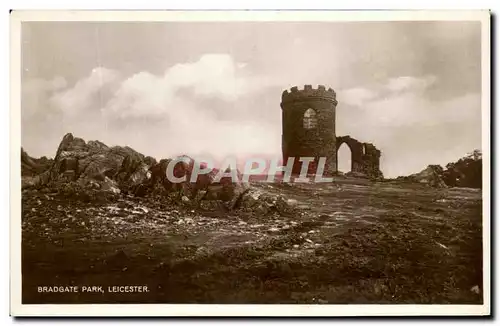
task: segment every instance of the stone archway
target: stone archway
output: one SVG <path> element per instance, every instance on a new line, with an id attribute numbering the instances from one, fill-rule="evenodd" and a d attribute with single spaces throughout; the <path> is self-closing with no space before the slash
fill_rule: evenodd
<path id="1" fill-rule="evenodd" d="M 352 151 L 349 146 L 349 145 L 344 142 L 339 147 L 338 145 L 337 154 L 337 160 L 336 164 L 338 172 L 347 173 L 352 171 Z"/>
<path id="2" fill-rule="evenodd" d="M 364 148 L 363 144 L 349 136 L 344 136 L 342 137 L 337 137 L 336 142 L 336 150 L 338 155 L 339 149 L 344 143 L 348 146 L 351 152 L 351 167 L 350 172 L 359 172 L 364 173 L 364 163 L 363 156 Z M 336 154 L 337 160 L 337 167 L 338 165 L 338 156 Z"/>

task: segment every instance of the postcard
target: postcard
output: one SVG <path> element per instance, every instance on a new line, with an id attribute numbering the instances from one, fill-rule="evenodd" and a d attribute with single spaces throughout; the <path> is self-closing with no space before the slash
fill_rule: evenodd
<path id="1" fill-rule="evenodd" d="M 487 316 L 491 313 L 490 146 L 490 11 L 284 11 L 11 11 L 11 316 Z"/>

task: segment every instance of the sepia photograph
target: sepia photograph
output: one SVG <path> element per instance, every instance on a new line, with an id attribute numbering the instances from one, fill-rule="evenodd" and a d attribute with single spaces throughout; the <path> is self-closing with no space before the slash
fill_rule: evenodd
<path id="1" fill-rule="evenodd" d="M 155 315 L 330 316 L 356 315 L 490 315 L 490 12 L 486 11 L 411 11 L 306 12 L 282 11 L 60 12 L 12 11 L 11 18 L 11 313 L 15 315 Z"/>

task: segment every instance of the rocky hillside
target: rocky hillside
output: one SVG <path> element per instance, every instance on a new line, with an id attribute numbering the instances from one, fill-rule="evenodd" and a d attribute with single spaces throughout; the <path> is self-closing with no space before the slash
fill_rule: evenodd
<path id="1" fill-rule="evenodd" d="M 21 147 L 21 172 L 22 176 L 34 176 L 42 173 L 49 169 L 53 165 L 53 160 L 48 158 L 44 156 L 40 158 L 36 158 L 30 157 L 26 151 Z"/>
<path id="2" fill-rule="evenodd" d="M 440 188 L 449 187 L 482 188 L 482 153 L 478 150 L 476 150 L 455 162 L 448 163 L 445 168 L 439 165 L 430 165 L 420 172 L 404 177 L 398 177 L 397 180 L 402 180 L 402 181 L 423 183 L 432 187 L 436 187 Z"/>
<path id="3" fill-rule="evenodd" d="M 37 175 L 23 176 L 22 189 L 43 189 L 47 187 L 47 191 L 55 191 L 69 198 L 93 198 L 104 199 L 120 194 L 125 195 L 129 194 L 139 197 L 147 196 L 151 194 L 158 195 L 165 199 L 172 195 L 177 195 L 177 199 L 192 205 L 201 204 L 201 200 L 207 200 L 224 203 L 226 208 L 231 209 L 237 207 L 260 211 L 277 210 L 284 212 L 290 209 L 285 199 L 280 196 L 273 196 L 254 188 L 250 189 L 249 185 L 241 183 L 233 183 L 231 178 L 225 177 L 214 183 L 214 178 L 219 170 L 215 169 L 210 174 L 200 175 L 195 183 L 187 182 L 176 184 L 170 183 L 166 178 L 166 168 L 171 159 L 162 159 L 158 162 L 153 158 L 142 154 L 127 146 L 123 147 L 119 146 L 110 147 L 99 141 L 85 141 L 68 133 L 63 138 L 58 148 L 54 159 Z M 187 163 L 178 163 L 175 167 L 173 172 L 176 177 L 186 176 L 189 181 L 195 163 L 193 159 L 184 155 Z M 241 172 L 237 171 L 237 176 L 241 179 Z M 226 169 L 226 173 L 231 171 Z"/>

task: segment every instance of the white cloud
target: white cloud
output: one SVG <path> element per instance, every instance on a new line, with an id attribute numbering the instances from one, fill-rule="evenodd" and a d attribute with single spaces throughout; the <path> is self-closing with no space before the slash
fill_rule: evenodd
<path id="1" fill-rule="evenodd" d="M 216 116 L 213 110 L 205 106 L 204 99 L 213 98 L 233 104 L 228 107 L 238 111 L 240 104 L 236 101 L 242 96 L 251 94 L 259 89 L 258 76 L 245 76 L 240 72 L 241 64 L 235 62 L 230 55 L 209 54 L 203 56 L 195 63 L 178 64 L 168 69 L 163 76 L 157 76 L 147 73 L 139 73 L 125 80 L 103 110 L 108 114 L 117 115 L 123 118 L 135 118 L 150 116 L 166 120 L 164 137 L 171 140 L 167 148 L 163 149 L 163 153 L 170 155 L 184 154 L 195 155 L 208 151 L 217 158 L 229 155 L 244 155 L 251 153 L 271 154 L 279 152 L 280 133 L 268 127 L 265 121 L 256 123 L 244 120 L 225 121 L 224 116 Z M 181 93 L 187 89 L 190 93 Z"/>
<path id="2" fill-rule="evenodd" d="M 361 87 L 353 88 L 345 90 L 342 90 L 337 93 L 337 101 L 344 103 L 351 105 L 358 106 L 376 97 L 377 95 L 376 91 Z"/>
<path id="3" fill-rule="evenodd" d="M 435 99 L 427 93 L 438 83 L 434 76 L 414 77 L 405 76 L 391 79 L 378 85 L 350 89 L 342 92 L 344 101 L 349 107 L 337 109 L 337 124 L 339 133 L 346 132 L 361 141 L 373 142 L 382 152 L 381 167 L 386 176 L 391 177 L 417 172 L 430 164 L 445 164 L 461 157 L 465 147 L 470 151 L 480 146 L 481 110 L 480 93 L 468 93 L 445 99 Z"/>
<path id="4" fill-rule="evenodd" d="M 159 158 L 181 154 L 196 155 L 209 153 L 215 159 L 222 159 L 229 155 L 243 157 L 254 154 L 268 156 L 279 155 L 281 138 L 279 129 L 270 127 L 267 121 L 251 121 L 247 119 L 237 119 L 238 113 L 249 109 L 239 101 L 242 97 L 253 94 L 265 84 L 257 82 L 263 77 L 247 74 L 244 70 L 246 64 L 235 62 L 230 55 L 220 54 L 208 54 L 202 56 L 197 62 L 177 64 L 166 70 L 163 75 L 157 75 L 147 72 L 140 72 L 123 79 L 115 71 L 101 67 L 93 69 L 88 76 L 76 82 L 73 86 L 54 90 L 50 96 L 50 102 L 62 115 L 62 129 L 83 138 L 96 139 L 120 145 L 129 145 L 148 155 L 154 155 Z M 222 109 L 216 105 L 224 104 Z"/>
<path id="5" fill-rule="evenodd" d="M 436 82 L 436 76 L 427 76 L 420 78 L 409 76 L 402 76 L 397 78 L 393 78 L 388 81 L 386 85 L 386 88 L 393 92 L 400 92 L 405 91 L 416 92 L 423 91 L 429 87 Z"/>
<path id="6" fill-rule="evenodd" d="M 142 72 L 132 76 L 121 83 L 113 95 L 102 109 L 103 113 L 112 117 L 131 118 L 143 116 L 154 116 L 166 113 L 167 105 L 172 105 L 172 90 L 164 86 L 161 79 L 147 72 Z"/>
<path id="7" fill-rule="evenodd" d="M 61 77 L 56 77 L 50 80 L 38 79 L 34 79 L 23 81 L 22 94 L 22 111 L 23 119 L 32 117 L 34 115 L 41 112 L 48 115 L 51 111 L 51 106 L 50 99 L 54 93 L 59 91 L 67 87 L 67 81 Z"/>
<path id="8" fill-rule="evenodd" d="M 197 98 L 214 98 L 232 103 L 242 96 L 253 92 L 261 86 L 259 77 L 246 75 L 243 70 L 246 64 L 235 62 L 231 56 L 226 54 L 205 54 L 197 62 L 177 64 L 167 70 L 163 76 L 157 76 L 147 72 L 140 72 L 123 81 L 111 100 L 107 104 L 103 111 L 109 114 L 117 114 L 122 117 L 156 116 L 179 110 L 187 111 L 186 107 L 192 102 L 180 93 L 184 90 L 188 91 Z"/>
<path id="9" fill-rule="evenodd" d="M 164 76 L 165 86 L 173 88 L 175 90 L 181 88 L 192 88 L 195 94 L 203 96 L 213 96 L 228 100 L 234 100 L 243 94 L 247 91 L 246 87 L 249 86 L 249 81 L 243 77 L 239 76 L 238 73 L 240 63 L 236 63 L 230 55 L 224 54 L 205 54 L 196 62 L 176 65 L 167 70 Z"/>
<path id="10" fill-rule="evenodd" d="M 369 104 L 384 98 L 388 99 L 401 96 L 417 96 L 421 97 L 423 93 L 435 84 L 437 79 L 434 75 L 420 77 L 404 76 L 389 79 L 383 83 L 378 84 L 361 86 L 348 89 L 338 90 L 338 99 L 343 103 L 355 106 L 361 106 L 365 104 Z"/>
<path id="11" fill-rule="evenodd" d="M 79 114 L 82 110 L 84 111 L 96 103 L 93 101 L 94 96 L 98 96 L 99 105 L 103 106 L 104 97 L 103 92 L 107 91 L 107 87 L 118 81 L 118 73 L 112 70 L 100 67 L 97 67 L 92 70 L 89 76 L 77 82 L 73 87 L 57 93 L 51 98 L 51 100 L 55 106 L 61 109 L 66 114 L 72 116 Z"/>
<path id="12" fill-rule="evenodd" d="M 357 107 L 362 113 L 365 120 L 381 127 L 402 127 L 418 125 L 437 125 L 454 121 L 462 121 L 478 117 L 480 110 L 480 98 L 478 93 L 471 93 L 445 100 L 433 100 L 426 93 L 437 80 L 433 75 L 420 78 L 405 76 L 391 79 L 380 85 L 374 85 L 371 89 L 362 87 L 349 89 L 343 92 L 343 101 L 347 104 Z"/>
<path id="13" fill-rule="evenodd" d="M 23 90 L 28 91 L 33 91 L 37 92 L 44 91 L 54 91 L 65 88 L 67 85 L 67 81 L 62 77 L 55 77 L 50 80 L 38 79 L 34 79 L 23 82 Z"/>

